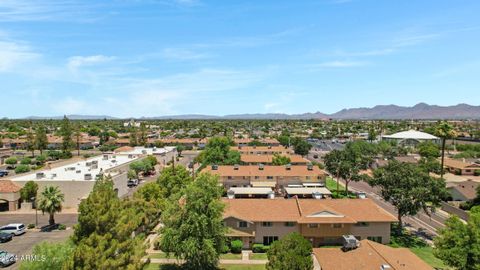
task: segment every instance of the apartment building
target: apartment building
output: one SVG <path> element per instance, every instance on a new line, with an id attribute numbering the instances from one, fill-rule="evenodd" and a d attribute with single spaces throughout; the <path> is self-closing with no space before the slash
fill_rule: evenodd
<path id="1" fill-rule="evenodd" d="M 474 175 L 475 171 L 480 172 L 480 164 L 466 162 L 463 158 L 463 160 L 450 159 L 446 158 L 444 161 L 444 167 L 451 173 L 458 175 Z"/>
<path id="2" fill-rule="evenodd" d="M 241 160 L 243 164 L 249 165 L 268 164 L 272 164 L 275 155 L 265 154 L 241 154 Z M 290 164 L 293 165 L 306 165 L 310 163 L 310 161 L 306 159 L 299 155 L 285 154 L 281 155 L 282 156 L 288 157 L 290 160 Z"/>
<path id="3" fill-rule="evenodd" d="M 256 140 L 252 138 L 235 138 L 234 141 L 235 145 L 240 146 L 247 146 L 254 141 L 257 141 L 263 144 L 270 146 L 280 146 L 280 144 L 278 140 L 273 138 L 266 138 L 256 139 Z"/>
<path id="4" fill-rule="evenodd" d="M 232 146 L 231 149 L 240 152 L 241 154 L 260 155 L 271 155 L 275 154 L 288 155 L 293 154 L 293 150 L 282 146 Z"/>
<path id="5" fill-rule="evenodd" d="M 228 229 L 227 236 L 242 240 L 244 248 L 250 248 L 255 242 L 268 245 L 291 232 L 298 232 L 311 242 L 314 247 L 342 243 L 342 235 L 354 235 L 358 240 L 366 239 L 385 244 L 390 242 L 390 227 L 392 223 L 397 221 L 395 217 L 381 208 L 369 199 L 316 200 L 308 199 L 224 199 L 226 206 L 224 212 L 224 221 Z"/>
<path id="6" fill-rule="evenodd" d="M 261 165 L 251 165 L 241 166 L 237 165 L 231 166 L 220 166 L 214 165 L 206 167 L 204 171 L 219 176 L 219 180 L 227 190 L 232 187 L 272 187 L 278 192 L 280 192 L 290 185 L 318 184 L 320 185 L 324 184 L 326 176 L 325 172 L 316 166 L 310 165 L 296 165 L 274 166 L 259 164 Z"/>

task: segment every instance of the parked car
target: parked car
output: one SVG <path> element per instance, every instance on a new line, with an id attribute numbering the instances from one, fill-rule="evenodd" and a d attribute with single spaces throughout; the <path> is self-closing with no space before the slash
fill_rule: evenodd
<path id="1" fill-rule="evenodd" d="M 25 225 L 21 223 L 15 223 L 13 224 L 9 224 L 5 226 L 0 227 L 0 232 L 5 233 L 7 233 L 16 236 L 20 235 L 24 233 L 25 233 Z"/>
<path id="2" fill-rule="evenodd" d="M 9 172 L 6 170 L 0 170 L 0 177 L 2 177 L 7 176 Z"/>
<path id="3" fill-rule="evenodd" d="M 5 168 L 8 170 L 15 170 L 16 166 L 14 165 L 9 165 Z"/>
<path id="4" fill-rule="evenodd" d="M 1 232 L 0 235 L 0 242 L 3 243 L 10 241 L 12 238 L 12 234 L 6 233 Z"/>
<path id="5" fill-rule="evenodd" d="M 40 229 L 41 232 L 52 232 L 50 231 L 54 230 L 58 229 L 60 224 L 54 223 L 56 224 L 42 226 Z"/>
<path id="6" fill-rule="evenodd" d="M 132 187 L 133 187 L 137 186 L 139 182 L 138 179 L 129 179 L 127 183 L 127 186 L 131 188 Z"/>
<path id="7" fill-rule="evenodd" d="M 16 262 L 16 256 L 13 254 L 9 253 L 5 251 L 0 250 L 0 265 L 1 267 L 5 267 L 10 265 Z"/>

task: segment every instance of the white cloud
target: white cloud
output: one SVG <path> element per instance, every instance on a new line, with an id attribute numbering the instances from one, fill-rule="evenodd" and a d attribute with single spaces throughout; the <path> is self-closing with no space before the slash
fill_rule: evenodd
<path id="1" fill-rule="evenodd" d="M 80 21 L 92 16 L 88 11 L 94 5 L 89 5 L 80 1 L 72 0 L 45 0 L 41 1 L 31 0 L 0 0 L 0 21 L 50 21 L 59 20 Z"/>
<path id="2" fill-rule="evenodd" d="M 69 58 L 68 61 L 67 65 L 69 69 L 69 70 L 74 71 L 83 66 L 91 66 L 111 61 L 116 58 L 111 56 L 97 55 L 94 55 L 90 56 L 74 56 Z"/>
<path id="3" fill-rule="evenodd" d="M 21 43 L 15 41 L 5 40 L 0 40 L 0 72 L 9 72 L 23 64 L 30 61 L 34 60 L 40 56 L 40 55 L 32 51 L 30 47 Z"/>

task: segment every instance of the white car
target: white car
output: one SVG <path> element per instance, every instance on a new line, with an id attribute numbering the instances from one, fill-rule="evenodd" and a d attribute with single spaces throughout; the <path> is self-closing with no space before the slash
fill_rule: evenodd
<path id="1" fill-rule="evenodd" d="M 10 265 L 16 262 L 16 256 L 13 254 L 9 253 L 5 251 L 0 250 L 0 265 L 1 267 L 5 267 Z"/>
<path id="2" fill-rule="evenodd" d="M 0 227 L 0 232 L 7 233 L 17 236 L 22 234 L 25 233 L 25 225 L 21 223 L 12 223 L 14 224 L 9 224 L 5 226 Z"/>

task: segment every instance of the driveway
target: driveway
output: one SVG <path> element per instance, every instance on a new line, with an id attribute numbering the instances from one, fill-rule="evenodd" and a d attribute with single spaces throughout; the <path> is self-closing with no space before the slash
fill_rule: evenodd
<path id="1" fill-rule="evenodd" d="M 69 229 L 62 231 L 42 232 L 32 231 L 28 231 L 24 234 L 20 236 L 16 236 L 10 241 L 6 243 L 0 243 L 0 250 L 4 250 L 10 253 L 16 254 L 18 260 L 15 264 L 3 269 L 10 269 L 8 270 L 18 269 L 20 265 L 22 259 L 27 259 L 28 255 L 32 255 L 32 250 L 35 245 L 43 241 L 54 242 L 59 242 L 64 241 L 73 233 L 73 229 Z"/>

